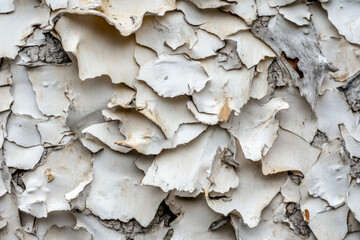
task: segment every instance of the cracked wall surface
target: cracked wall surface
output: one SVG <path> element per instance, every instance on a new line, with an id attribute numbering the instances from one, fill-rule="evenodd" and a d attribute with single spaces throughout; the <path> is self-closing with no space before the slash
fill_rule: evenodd
<path id="1" fill-rule="evenodd" d="M 359 240 L 360 234 L 360 2 L 355 0 L 98 0 L 0 0 L 0 240 L 219 240 Z"/>

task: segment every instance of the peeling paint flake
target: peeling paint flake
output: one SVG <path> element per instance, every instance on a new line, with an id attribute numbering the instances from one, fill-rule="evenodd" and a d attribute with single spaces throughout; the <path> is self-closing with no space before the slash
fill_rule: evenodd
<path id="1" fill-rule="evenodd" d="M 0 239 L 9 240 L 233 240 L 358 240 L 360 228 L 360 29 L 360 0 L 62 0 L 0 0 Z"/>
<path id="2" fill-rule="evenodd" d="M 202 90 L 210 79 L 204 69 L 199 62 L 186 59 L 183 55 L 161 55 L 155 60 L 149 62 L 142 66 L 137 77 L 137 79 L 145 81 L 150 86 L 162 97 L 174 97 L 184 95 L 189 95 Z"/>

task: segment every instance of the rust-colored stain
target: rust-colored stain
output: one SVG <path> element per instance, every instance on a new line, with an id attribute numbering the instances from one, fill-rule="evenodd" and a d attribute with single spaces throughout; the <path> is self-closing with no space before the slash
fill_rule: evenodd
<path id="1" fill-rule="evenodd" d="M 336 80 L 342 82 L 346 81 L 350 76 L 348 75 L 350 74 L 344 73 L 346 74 L 339 75 L 336 73 L 331 73 L 331 76 Z"/>
<path id="2" fill-rule="evenodd" d="M 133 145 L 129 144 L 124 141 L 115 141 L 114 144 L 125 147 L 132 148 L 133 148 Z"/>
<path id="3" fill-rule="evenodd" d="M 309 222 L 310 220 L 310 215 L 308 210 L 306 208 L 303 214 L 306 221 Z"/>
<path id="4" fill-rule="evenodd" d="M 231 109 L 229 108 L 228 99 L 226 99 L 226 101 L 222 108 L 220 112 L 219 117 L 220 120 L 225 122 L 226 121 L 228 120 L 231 113 Z"/>
<path id="5" fill-rule="evenodd" d="M 209 191 L 209 189 L 204 189 L 204 193 L 206 197 L 208 197 Z"/>
<path id="6" fill-rule="evenodd" d="M 303 78 L 304 76 L 302 71 L 298 68 L 298 64 L 299 60 L 298 58 L 292 59 L 286 56 L 287 55 L 283 52 L 282 51 L 281 55 L 291 66 L 295 71 L 299 74 L 300 78 Z"/>
<path id="7" fill-rule="evenodd" d="M 52 173 L 50 168 L 47 168 L 44 172 L 45 178 L 46 176 L 47 182 L 53 181 L 52 180 L 54 179 L 54 175 Z"/>
<path id="8" fill-rule="evenodd" d="M 96 8 L 96 10 L 102 13 L 105 13 L 105 9 L 101 6 L 100 6 Z"/>

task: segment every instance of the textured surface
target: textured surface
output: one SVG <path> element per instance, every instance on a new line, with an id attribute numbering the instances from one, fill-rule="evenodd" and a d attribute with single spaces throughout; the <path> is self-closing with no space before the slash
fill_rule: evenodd
<path id="1" fill-rule="evenodd" d="M 0 0 L 0 240 L 262 240 L 360 240 L 360 0 L 344 0 L 298 1 L 292 0 Z"/>

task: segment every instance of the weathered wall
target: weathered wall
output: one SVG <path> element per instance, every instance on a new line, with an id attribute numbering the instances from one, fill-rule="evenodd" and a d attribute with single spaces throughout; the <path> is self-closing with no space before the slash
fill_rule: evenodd
<path id="1" fill-rule="evenodd" d="M 0 239 L 51 240 L 59 239 L 100 240 L 126 239 L 223 240 L 294 240 L 317 239 L 321 240 L 360 239 L 360 54 L 360 2 L 355 0 L 328 0 L 316 1 L 274 0 L 44 0 L 1 0 L 0 9 Z"/>

